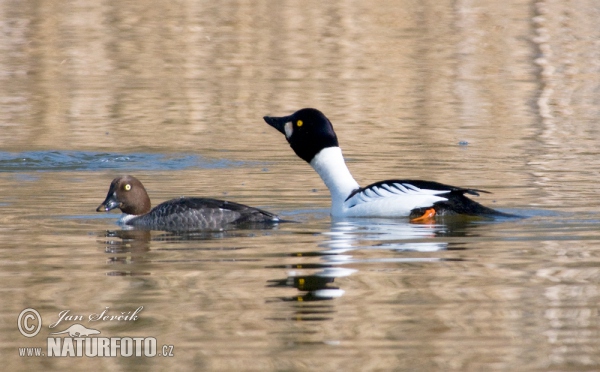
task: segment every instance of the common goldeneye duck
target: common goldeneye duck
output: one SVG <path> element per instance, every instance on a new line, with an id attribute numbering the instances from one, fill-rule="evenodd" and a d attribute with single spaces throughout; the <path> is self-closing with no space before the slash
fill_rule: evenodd
<path id="1" fill-rule="evenodd" d="M 309 163 L 320 176 L 330 191 L 332 203 L 331 214 L 335 217 L 408 217 L 414 222 L 430 221 L 435 216 L 454 215 L 485 216 L 489 217 L 510 215 L 488 208 L 466 197 L 465 194 L 476 195 L 487 191 L 451 186 L 431 181 L 409 180 L 389 180 L 377 182 L 365 187 L 360 187 L 347 168 L 333 126 L 327 117 L 317 109 L 307 108 L 298 111 L 289 116 L 279 117 L 264 116 L 264 121 L 284 134 L 291 147 L 299 157 Z"/>
<path id="2" fill-rule="evenodd" d="M 255 208 L 232 202 L 206 198 L 199 198 L 181 197 L 164 202 L 151 209 L 150 199 L 142 183 L 135 177 L 129 175 L 116 178 L 112 181 L 106 198 L 102 204 L 95 210 L 99 212 L 106 212 L 118 208 L 126 215 L 119 221 L 124 224 L 154 230 L 178 231 L 221 230 L 236 226 L 254 226 L 262 224 L 272 224 L 280 222 L 279 218 L 274 214 Z"/>

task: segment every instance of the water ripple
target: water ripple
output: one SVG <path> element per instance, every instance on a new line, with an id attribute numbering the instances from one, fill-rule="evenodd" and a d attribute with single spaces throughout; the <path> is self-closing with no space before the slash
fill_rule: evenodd
<path id="1" fill-rule="evenodd" d="M 106 169 L 145 170 L 178 170 L 190 168 L 206 168 L 210 169 L 236 167 L 246 164 L 246 162 L 237 161 L 226 159 L 209 159 L 193 154 L 176 154 L 133 153 L 125 154 L 105 153 L 78 151 L 32 151 L 18 153 L 0 152 L 0 172 L 49 171 L 63 171 L 67 170 L 88 171 L 94 171 Z"/>

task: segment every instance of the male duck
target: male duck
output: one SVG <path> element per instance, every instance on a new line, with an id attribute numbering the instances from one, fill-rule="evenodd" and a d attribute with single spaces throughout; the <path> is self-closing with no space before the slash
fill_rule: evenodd
<path id="1" fill-rule="evenodd" d="M 465 194 L 475 195 L 487 191 L 451 186 L 431 181 L 409 180 L 389 180 L 377 182 L 365 187 L 360 187 L 347 168 L 332 125 L 326 116 L 317 109 L 307 108 L 298 111 L 289 116 L 279 117 L 264 116 L 264 121 L 284 134 L 291 147 L 299 157 L 309 163 L 320 176 L 330 191 L 332 203 L 331 215 L 335 217 L 408 217 L 414 222 L 431 221 L 434 216 L 455 215 L 464 215 L 490 217 L 510 215 L 486 207 L 466 197 Z"/>

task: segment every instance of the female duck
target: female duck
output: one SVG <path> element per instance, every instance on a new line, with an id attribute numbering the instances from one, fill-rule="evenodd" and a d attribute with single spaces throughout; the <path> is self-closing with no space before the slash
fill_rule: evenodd
<path id="1" fill-rule="evenodd" d="M 255 208 L 232 202 L 214 199 L 181 197 L 164 202 L 151 209 L 150 199 L 142 183 L 135 177 L 128 175 L 115 178 L 111 184 L 106 199 L 95 211 L 100 212 L 106 212 L 118 208 L 126 215 L 118 222 L 128 225 L 154 230 L 177 231 L 222 230 L 233 227 L 262 225 L 279 223 L 279 218 L 274 214 Z"/>

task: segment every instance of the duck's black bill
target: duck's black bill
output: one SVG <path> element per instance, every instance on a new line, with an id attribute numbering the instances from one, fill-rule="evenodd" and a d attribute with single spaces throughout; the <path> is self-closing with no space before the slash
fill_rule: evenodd
<path id="1" fill-rule="evenodd" d="M 98 212 L 107 212 L 120 206 L 120 204 L 116 199 L 116 197 L 114 193 L 109 193 L 106 198 L 104 202 L 95 210 Z"/>
<path id="2" fill-rule="evenodd" d="M 264 116 L 263 118 L 267 124 L 268 124 L 279 131 L 280 132 L 285 135 L 285 125 L 286 123 L 291 121 L 290 117 L 289 116 L 283 117 L 274 117 Z"/>

